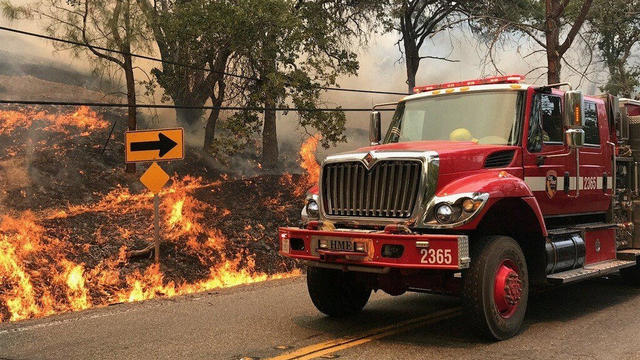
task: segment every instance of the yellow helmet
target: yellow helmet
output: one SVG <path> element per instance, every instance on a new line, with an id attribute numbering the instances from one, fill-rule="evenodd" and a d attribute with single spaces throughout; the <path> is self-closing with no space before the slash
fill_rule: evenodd
<path id="1" fill-rule="evenodd" d="M 471 133 L 468 129 L 464 128 L 457 128 L 450 133 L 449 138 L 452 141 L 468 141 L 477 142 L 477 140 L 473 138 L 472 134 Z"/>

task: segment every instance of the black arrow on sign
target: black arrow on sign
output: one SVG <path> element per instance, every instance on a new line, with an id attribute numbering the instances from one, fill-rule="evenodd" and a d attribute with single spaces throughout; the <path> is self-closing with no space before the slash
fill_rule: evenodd
<path id="1" fill-rule="evenodd" d="M 158 138 L 159 136 L 159 141 L 133 142 L 130 145 L 130 151 L 134 152 L 137 151 L 146 151 L 159 150 L 159 157 L 163 157 L 165 155 L 175 147 L 177 143 L 162 133 L 159 133 Z"/>

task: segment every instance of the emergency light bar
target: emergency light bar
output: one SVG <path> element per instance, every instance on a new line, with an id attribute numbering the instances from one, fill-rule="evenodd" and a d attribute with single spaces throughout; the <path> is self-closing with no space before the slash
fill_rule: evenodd
<path id="1" fill-rule="evenodd" d="M 438 84 L 416 87 L 414 89 L 414 93 L 421 93 L 434 90 L 452 88 L 477 85 L 498 84 L 519 83 L 525 80 L 525 75 L 508 75 L 506 76 L 499 76 L 489 77 L 481 79 L 469 80 L 458 82 L 453 82 Z"/>

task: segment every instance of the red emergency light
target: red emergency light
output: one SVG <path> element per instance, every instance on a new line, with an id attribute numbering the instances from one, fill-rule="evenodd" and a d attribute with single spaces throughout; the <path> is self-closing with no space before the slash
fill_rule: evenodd
<path id="1" fill-rule="evenodd" d="M 414 89 L 414 93 L 421 93 L 435 90 L 452 88 L 477 85 L 496 84 L 518 83 L 525 80 L 525 75 L 508 75 L 506 76 L 498 76 L 483 78 L 484 79 L 467 80 L 459 82 L 453 82 L 429 85 L 425 86 L 415 87 Z"/>

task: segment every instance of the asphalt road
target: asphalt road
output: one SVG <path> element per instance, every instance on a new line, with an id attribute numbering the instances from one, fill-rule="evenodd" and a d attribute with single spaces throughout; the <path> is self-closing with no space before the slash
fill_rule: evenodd
<path id="1" fill-rule="evenodd" d="M 318 313 L 307 296 L 304 278 L 288 279 L 194 295 L 129 304 L 123 304 L 34 320 L 0 324 L 0 359 L 264 359 L 275 357 L 291 359 L 295 353 L 300 359 L 316 357 L 352 359 L 640 359 L 640 290 L 627 286 L 617 277 L 595 280 L 551 290 L 532 299 L 524 328 L 520 336 L 498 343 L 482 341 L 469 332 L 463 316 L 458 314 L 458 299 L 424 294 L 409 294 L 394 298 L 380 293 L 374 295 L 362 314 L 349 320 L 329 319 Z"/>

